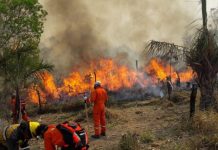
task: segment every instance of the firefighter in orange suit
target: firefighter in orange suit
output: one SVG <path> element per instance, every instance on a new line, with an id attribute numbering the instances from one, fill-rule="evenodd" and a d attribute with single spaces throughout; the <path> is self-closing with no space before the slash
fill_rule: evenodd
<path id="1" fill-rule="evenodd" d="M 105 103 L 107 102 L 108 98 L 108 96 L 106 91 L 103 87 L 102 89 L 101 83 L 100 81 L 96 81 L 94 85 L 94 91 L 91 92 L 91 97 L 89 101 L 87 102 L 92 102 L 94 103 L 93 112 L 94 129 L 95 133 L 96 134 L 92 135 L 92 138 L 100 138 L 100 135 L 105 136 L 106 136 L 106 126 L 105 109 Z"/>
<path id="2" fill-rule="evenodd" d="M 16 103 L 16 96 L 14 95 L 11 96 L 10 104 L 12 112 L 13 122 L 15 125 L 17 116 Z"/>
<path id="3" fill-rule="evenodd" d="M 38 131 L 38 132 L 44 139 L 44 149 L 47 150 L 56 150 L 57 148 L 61 148 L 61 150 L 87 150 L 89 146 L 88 145 L 88 137 L 86 132 L 82 129 L 80 125 L 74 122 L 70 123 L 68 122 L 63 123 L 58 125 L 41 125 Z"/>
<path id="4" fill-rule="evenodd" d="M 11 104 L 12 112 L 13 122 L 14 124 L 18 122 L 16 122 L 17 120 L 17 115 L 18 113 L 16 109 L 16 96 L 14 95 L 12 95 L 10 103 Z M 30 120 L 26 112 L 26 108 L 24 107 L 26 107 L 26 103 L 24 99 L 21 99 L 20 101 L 20 105 L 21 109 L 22 119 L 27 122 L 30 121 Z"/>
<path id="5" fill-rule="evenodd" d="M 26 103 L 24 99 L 21 99 L 20 103 L 21 105 L 20 104 L 22 117 L 23 120 L 28 122 L 29 120 L 30 122 L 30 119 L 27 114 L 26 111 Z"/>

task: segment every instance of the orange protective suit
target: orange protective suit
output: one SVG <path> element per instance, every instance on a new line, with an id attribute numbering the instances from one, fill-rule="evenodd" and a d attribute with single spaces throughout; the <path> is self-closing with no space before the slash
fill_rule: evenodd
<path id="1" fill-rule="evenodd" d="M 101 133 L 105 133 L 106 129 L 106 125 L 105 112 L 105 104 L 108 99 L 108 96 L 106 90 L 101 87 L 97 87 L 93 92 L 92 90 L 91 97 L 90 101 L 94 103 L 93 112 L 93 119 L 94 123 L 95 135 L 100 135 L 100 127 L 101 129 Z"/>
<path id="2" fill-rule="evenodd" d="M 22 119 L 27 122 L 31 120 L 30 119 L 27 114 L 26 111 L 26 104 L 25 100 L 21 100 L 20 103 L 21 103 L 21 107 Z"/>
<path id="3" fill-rule="evenodd" d="M 12 100 L 11 98 L 10 103 L 12 111 L 13 123 L 16 123 L 17 114 L 16 107 L 16 99 L 12 97 Z"/>
<path id="4" fill-rule="evenodd" d="M 47 129 L 44 134 L 44 144 L 45 150 L 56 150 L 56 147 L 58 147 L 62 149 L 70 150 L 76 148 L 74 149 L 81 150 L 86 150 L 86 147 L 79 147 L 81 143 L 81 139 L 80 138 L 76 132 L 76 128 L 77 130 L 81 130 L 83 129 L 79 126 L 77 126 L 74 130 L 73 128 L 68 126 L 68 124 L 61 124 L 57 126 L 55 125 L 49 125 Z M 66 143 L 67 142 L 67 141 L 71 143 L 71 142 L 75 144 L 75 147 L 71 147 L 70 145 Z M 67 131 L 72 133 L 72 136 L 68 136 L 70 135 L 65 132 Z M 62 131 L 60 130 L 61 126 L 64 127 L 64 132 L 62 127 Z M 87 138 L 86 141 L 88 142 Z M 66 141 L 65 143 L 65 139 Z"/>
<path id="5" fill-rule="evenodd" d="M 56 128 L 56 125 L 49 125 L 47 130 L 45 131 L 44 136 L 44 144 L 45 150 L 56 150 L 56 146 L 61 147 L 67 146 L 66 145 L 64 141 L 62 133 Z"/>
<path id="6" fill-rule="evenodd" d="M 10 104 L 12 108 L 12 111 L 13 123 L 16 123 L 17 119 L 17 115 L 18 113 L 16 109 L 16 98 L 12 98 Z M 21 100 L 20 103 L 22 118 L 23 120 L 27 122 L 30 121 L 30 120 L 26 112 L 25 106 L 26 106 L 25 100 Z"/>

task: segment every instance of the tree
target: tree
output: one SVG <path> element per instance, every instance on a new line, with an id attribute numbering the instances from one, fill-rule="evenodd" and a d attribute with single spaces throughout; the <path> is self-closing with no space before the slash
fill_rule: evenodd
<path id="1" fill-rule="evenodd" d="M 16 90 L 16 105 L 18 117 L 19 119 L 20 109 L 20 89 L 25 87 L 29 85 L 39 77 L 40 72 L 47 70 L 51 70 L 52 66 L 43 62 L 39 56 L 40 50 L 38 49 L 38 45 L 40 41 L 41 34 L 43 33 L 43 22 L 47 13 L 42 7 L 37 0 L 0 0 L 0 72 L 0 76 L 5 80 L 4 85 L 10 85 L 12 89 Z"/>
<path id="2" fill-rule="evenodd" d="M 218 47 L 216 41 L 215 32 L 214 30 L 210 30 L 210 32 L 207 28 L 207 21 L 206 4 L 206 0 L 202 0 L 202 9 L 203 27 L 197 32 L 192 46 L 189 53 L 187 53 L 187 62 L 197 74 L 197 80 L 200 87 L 201 96 L 200 105 L 200 109 L 202 110 L 206 110 L 210 108 L 215 106 L 216 101 L 214 93 L 215 86 L 216 80 L 216 75 L 218 72 Z"/>

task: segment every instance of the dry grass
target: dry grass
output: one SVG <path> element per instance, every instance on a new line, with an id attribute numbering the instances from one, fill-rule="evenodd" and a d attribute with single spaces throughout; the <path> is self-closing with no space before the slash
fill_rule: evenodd
<path id="1" fill-rule="evenodd" d="M 193 121 L 193 129 L 197 132 L 201 134 L 207 135 L 208 134 L 214 134 L 218 133 L 218 113 L 211 111 L 207 111 L 205 112 L 199 112 L 194 116 Z"/>
<path id="2" fill-rule="evenodd" d="M 119 118 L 119 114 L 117 113 L 115 113 L 117 112 L 111 109 L 107 108 L 106 109 L 106 118 L 108 122 L 112 122 L 118 119 Z M 76 117 L 75 121 L 80 122 L 84 121 L 86 118 L 86 110 L 82 110 L 84 111 L 80 111 Z M 93 110 L 90 106 L 87 110 L 88 117 L 91 118 L 93 117 Z"/>
<path id="3" fill-rule="evenodd" d="M 196 114 L 192 120 L 188 120 L 183 118 L 181 122 L 181 126 L 183 131 L 187 133 L 189 136 L 189 137 L 185 139 L 186 148 L 193 149 L 209 149 L 213 150 L 214 149 L 218 149 L 218 113 L 217 113 L 213 111 L 206 111 L 204 112 L 200 112 L 196 113 Z"/>
<path id="4" fill-rule="evenodd" d="M 139 150 L 140 148 L 138 135 L 137 134 L 128 132 L 129 133 L 124 134 L 121 139 L 119 143 L 119 150 Z"/>
<path id="5" fill-rule="evenodd" d="M 189 101 L 189 99 L 190 93 L 189 93 L 185 91 L 180 92 L 182 91 L 174 91 L 172 96 L 171 101 L 177 104 L 185 103 L 185 102 Z"/>
<path id="6" fill-rule="evenodd" d="M 145 132 L 140 135 L 140 141 L 145 144 L 153 142 L 155 137 L 153 133 L 148 131 Z"/>
<path id="7" fill-rule="evenodd" d="M 83 101 L 79 100 L 76 100 L 72 101 L 61 101 L 57 102 L 49 103 L 43 105 L 42 110 L 40 113 L 41 114 L 53 113 L 70 112 L 77 112 L 84 109 L 85 106 L 84 105 Z M 28 104 L 26 109 L 28 114 L 31 116 L 35 116 L 38 115 L 39 111 L 38 113 L 39 108 L 38 110 L 38 105 L 34 104 Z"/>

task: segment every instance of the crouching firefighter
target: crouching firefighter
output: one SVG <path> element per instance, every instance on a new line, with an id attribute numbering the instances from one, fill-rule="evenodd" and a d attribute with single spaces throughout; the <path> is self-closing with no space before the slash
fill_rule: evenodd
<path id="1" fill-rule="evenodd" d="M 26 150 L 29 150 L 29 147 L 28 142 L 31 138 L 39 136 L 36 131 L 41 126 L 40 123 L 36 122 L 23 122 L 20 124 L 15 124 L 7 126 L 1 131 L 0 132 L 0 149 L 3 150 L 19 150 L 19 147 Z"/>
<path id="2" fill-rule="evenodd" d="M 88 136 L 86 132 L 78 123 L 74 122 L 66 122 L 56 125 L 48 125 L 41 126 L 41 128 L 36 132 L 39 132 L 44 139 L 44 149 L 47 150 L 57 150 L 57 148 L 61 148 L 63 150 L 88 150 L 89 147 L 88 142 Z"/>

